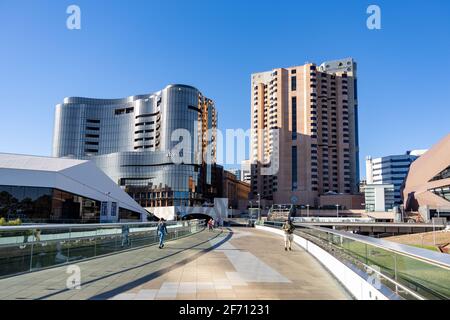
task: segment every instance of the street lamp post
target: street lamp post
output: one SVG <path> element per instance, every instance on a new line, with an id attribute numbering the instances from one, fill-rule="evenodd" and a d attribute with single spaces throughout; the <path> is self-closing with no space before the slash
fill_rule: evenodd
<path id="1" fill-rule="evenodd" d="M 307 209 L 307 216 L 309 219 L 309 209 L 310 205 L 308 204 L 306 205 Z"/>
<path id="2" fill-rule="evenodd" d="M 108 205 L 111 203 L 111 209 L 112 209 L 112 202 L 110 200 L 110 198 L 111 192 L 105 192 L 106 197 L 107 195 L 107 209 L 108 207 Z M 108 214 L 108 210 L 106 212 L 106 217 Z M 111 211 L 110 209 L 110 215 L 112 212 L 112 210 Z M 108 219 L 107 221 L 109 221 Z M 111 218 L 112 220 L 112 217 Z"/>
<path id="3" fill-rule="evenodd" d="M 258 192 L 258 221 L 260 221 L 261 213 L 261 196 Z"/>
<path id="4" fill-rule="evenodd" d="M 435 247 L 436 245 L 436 239 L 435 224 L 435 219 L 432 219 L 433 231 L 433 243 Z"/>
<path id="5" fill-rule="evenodd" d="M 336 210 L 337 214 L 337 218 L 339 218 L 339 204 L 336 204 L 336 206 L 337 212 Z"/>

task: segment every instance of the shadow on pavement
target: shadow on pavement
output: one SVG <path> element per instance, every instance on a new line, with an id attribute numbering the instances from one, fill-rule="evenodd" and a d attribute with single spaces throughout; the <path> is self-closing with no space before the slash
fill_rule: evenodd
<path id="1" fill-rule="evenodd" d="M 231 239 L 233 232 L 228 227 L 229 234 L 217 243 L 210 247 L 202 249 L 191 257 L 182 260 L 175 264 L 152 273 L 111 290 L 98 294 L 88 299 L 91 300 L 105 300 L 113 297 L 119 294 L 130 290 L 137 286 L 141 285 L 147 282 L 159 277 L 172 270 L 182 266 L 215 249 Z M 125 273 L 129 271 L 143 267 L 151 264 L 177 255 L 185 251 L 195 249 L 200 245 L 205 244 L 218 237 L 223 234 L 223 230 L 211 238 L 187 248 L 179 248 L 173 247 L 170 249 L 180 250 L 166 256 L 129 268 L 103 276 L 83 283 L 85 285 L 93 283 L 97 281 L 103 280 L 118 274 Z M 68 291 L 72 289 L 62 289 L 62 290 L 39 297 L 37 300 L 46 299 Z"/>

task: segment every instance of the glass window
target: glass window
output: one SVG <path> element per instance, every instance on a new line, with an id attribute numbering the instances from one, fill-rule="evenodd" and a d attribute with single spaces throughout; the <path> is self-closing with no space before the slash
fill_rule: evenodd
<path id="1" fill-rule="evenodd" d="M 291 165 L 292 169 L 291 179 L 292 181 L 292 191 L 298 190 L 297 189 L 297 182 L 298 184 L 297 175 L 297 148 L 296 146 L 292 146 L 292 157 L 291 155 L 292 161 Z"/>
<path id="2" fill-rule="evenodd" d="M 59 190 L 49 188 L 21 186 L 0 186 L 0 216 L 9 219 L 14 219 L 19 218 L 25 222 L 40 222 L 44 223 L 59 222 L 99 222 L 99 202 Z"/>
<path id="3" fill-rule="evenodd" d="M 297 97 L 292 97 L 291 105 L 292 109 L 292 140 L 296 140 L 297 136 Z"/>
<path id="4" fill-rule="evenodd" d="M 140 221 L 141 217 L 140 218 L 140 213 L 136 212 L 126 209 L 119 207 L 119 218 L 120 222 L 135 221 Z"/>
<path id="5" fill-rule="evenodd" d="M 297 85 L 296 76 L 292 76 L 291 79 L 291 91 L 296 91 Z"/>

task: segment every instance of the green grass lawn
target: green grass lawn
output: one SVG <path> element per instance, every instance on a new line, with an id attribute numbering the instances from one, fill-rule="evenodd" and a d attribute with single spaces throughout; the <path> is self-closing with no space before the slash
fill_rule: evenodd
<path id="1" fill-rule="evenodd" d="M 420 248 L 427 249 L 433 251 L 440 252 L 440 251 L 436 246 L 426 245 L 420 245 L 414 244 L 416 245 L 411 245 L 418 248 Z"/>

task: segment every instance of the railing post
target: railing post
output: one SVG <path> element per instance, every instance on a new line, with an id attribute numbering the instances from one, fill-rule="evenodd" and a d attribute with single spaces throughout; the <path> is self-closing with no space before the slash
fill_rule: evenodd
<path id="1" fill-rule="evenodd" d="M 395 290 L 396 294 L 398 294 L 397 277 L 397 258 L 396 254 L 393 255 L 394 259 L 394 274 L 395 286 Z"/>
<path id="2" fill-rule="evenodd" d="M 33 255 L 34 244 L 32 241 L 31 245 L 30 262 L 29 270 L 30 272 L 32 271 L 32 267 Z"/>
<path id="3" fill-rule="evenodd" d="M 98 230 L 97 228 L 95 232 L 94 243 L 94 257 L 98 256 L 97 255 L 96 245 L 97 241 L 97 234 Z"/>
<path id="4" fill-rule="evenodd" d="M 366 243 L 365 246 L 365 259 L 366 261 L 365 262 L 367 266 L 369 264 L 368 260 L 369 262 L 368 251 L 368 247 Z"/>
<path id="5" fill-rule="evenodd" d="M 72 235 L 72 229 L 70 226 L 69 231 L 69 239 L 67 249 L 67 263 L 70 259 L 70 250 Z"/>

